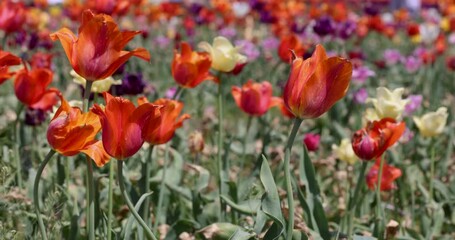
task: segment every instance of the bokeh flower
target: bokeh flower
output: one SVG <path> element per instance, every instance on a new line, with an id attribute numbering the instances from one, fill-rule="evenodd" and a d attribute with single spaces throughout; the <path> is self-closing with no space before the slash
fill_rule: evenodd
<path id="1" fill-rule="evenodd" d="M 305 135 L 303 141 L 306 146 L 309 152 L 310 151 L 315 151 L 319 148 L 320 142 L 320 137 L 322 137 L 318 134 L 309 133 Z"/>
<path id="2" fill-rule="evenodd" d="M 101 93 L 109 91 L 112 85 L 121 85 L 123 81 L 119 80 L 115 80 L 112 76 L 109 76 L 108 78 L 96 81 L 92 84 L 91 91 L 91 92 L 96 93 Z M 73 81 L 78 84 L 84 87 L 85 87 L 86 83 L 86 79 L 79 75 L 73 70 L 71 70 L 70 74 L 73 78 Z"/>
<path id="3" fill-rule="evenodd" d="M 211 67 L 216 70 L 223 72 L 229 72 L 233 70 L 237 64 L 246 62 L 247 58 L 243 55 L 239 53 L 239 48 L 233 46 L 231 42 L 227 39 L 223 37 L 216 37 L 213 41 L 213 46 L 206 42 L 202 42 L 197 46 L 210 54 L 212 61 Z"/>
<path id="4" fill-rule="evenodd" d="M 392 190 L 396 188 L 394 181 L 399 178 L 402 174 L 402 171 L 398 168 L 396 168 L 387 164 L 387 162 L 383 162 L 383 168 L 380 186 L 380 191 L 387 191 Z M 370 169 L 366 176 L 366 180 L 368 188 L 371 190 L 375 190 L 378 182 L 378 178 L 380 166 L 380 158 L 378 158 L 375 163 Z M 384 158 L 382 161 L 386 161 Z"/>
<path id="5" fill-rule="evenodd" d="M 272 86 L 269 82 L 265 81 L 260 83 L 256 83 L 249 79 L 242 87 L 233 86 L 231 92 L 236 103 L 239 108 L 246 113 L 252 116 L 260 116 L 264 114 L 272 107 L 277 106 L 281 103 L 282 99 L 278 97 L 272 97 L 273 91 Z"/>
<path id="6" fill-rule="evenodd" d="M 332 145 L 332 149 L 334 153 L 336 158 L 345 162 L 349 164 L 353 164 L 358 161 L 358 158 L 354 152 L 352 146 L 350 139 L 346 138 L 345 138 L 341 141 L 340 145 Z"/>
<path id="7" fill-rule="evenodd" d="M 392 91 L 384 87 L 378 87 L 377 90 L 376 98 L 368 98 L 367 101 L 372 103 L 377 114 L 379 118 L 391 118 L 398 119 L 402 116 L 404 109 L 406 105 L 409 101 L 408 99 L 402 99 L 403 91 L 404 93 L 404 88 L 399 88 L 392 90 Z"/>
<path id="8" fill-rule="evenodd" d="M 431 137 L 436 136 L 442 133 L 446 125 L 448 116 L 447 110 L 448 109 L 444 107 L 440 107 L 436 112 L 431 112 L 427 113 L 420 117 L 413 117 L 414 122 L 419 130 L 421 135 L 425 137 Z"/>

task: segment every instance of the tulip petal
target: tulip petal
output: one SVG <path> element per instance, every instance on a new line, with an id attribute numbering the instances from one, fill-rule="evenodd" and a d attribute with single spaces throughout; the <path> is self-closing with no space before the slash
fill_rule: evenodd
<path id="1" fill-rule="evenodd" d="M 81 150 L 80 152 L 84 153 L 94 161 L 98 167 L 101 167 L 105 165 L 110 159 L 110 157 L 105 150 L 101 141 L 97 141 L 93 143 L 86 146 L 86 148 Z"/>
<path id="2" fill-rule="evenodd" d="M 57 33 L 50 34 L 50 38 L 54 41 L 58 39 L 59 39 L 66 54 L 70 62 L 73 63 L 73 50 L 75 49 L 75 45 L 77 41 L 77 38 L 73 32 L 67 28 L 63 28 L 56 32 Z"/>

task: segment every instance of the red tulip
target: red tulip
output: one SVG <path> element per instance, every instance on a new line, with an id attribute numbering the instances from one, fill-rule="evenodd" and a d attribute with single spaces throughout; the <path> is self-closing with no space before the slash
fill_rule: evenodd
<path id="1" fill-rule="evenodd" d="M 394 181 L 402 175 L 402 171 L 398 168 L 389 165 L 385 162 L 384 161 L 381 181 L 380 190 L 383 191 L 388 191 L 396 188 Z M 366 180 L 368 188 L 372 190 L 375 190 L 377 186 L 380 166 L 380 158 L 378 158 L 375 163 L 369 171 L 366 177 Z M 382 160 L 385 161 L 385 159 Z"/>
<path id="2" fill-rule="evenodd" d="M 131 57 L 135 56 L 148 61 L 150 60 L 150 54 L 145 48 L 138 48 L 131 51 L 124 51 L 122 50 L 126 45 L 136 35 L 142 33 L 139 31 L 125 31 L 121 32 L 114 21 L 110 16 L 103 14 L 95 14 L 89 10 L 84 11 L 78 37 L 76 37 L 72 31 L 66 28 L 61 29 L 57 32 L 50 35 L 53 41 L 60 39 L 67 56 L 74 70 L 81 76 L 90 81 L 102 80 L 110 76 L 124 63 Z"/>
<path id="3" fill-rule="evenodd" d="M 4 32 L 8 34 L 17 31 L 21 29 L 26 20 L 26 9 L 23 3 L 19 2 L 14 2 L 10 0 L 3 0 L 0 4 L 0 29 L 4 31 Z"/>
<path id="4" fill-rule="evenodd" d="M 149 103 L 143 104 L 136 108 L 132 102 L 122 97 L 114 97 L 105 91 L 103 94 L 106 104 L 105 109 L 95 103 L 91 111 L 99 116 L 102 127 L 102 140 L 104 148 L 110 156 L 114 157 L 117 159 L 122 160 L 135 154 L 141 147 L 144 142 L 143 134 L 143 130 L 147 121 L 150 121 L 160 116 L 160 110 L 161 106 L 154 105 Z"/>
<path id="5" fill-rule="evenodd" d="M 14 74 L 13 72 L 9 72 L 9 67 L 14 65 L 18 65 L 21 63 L 21 59 L 18 57 L 8 52 L 0 50 L 0 84 L 12 77 Z"/>
<path id="6" fill-rule="evenodd" d="M 288 35 L 290 36 L 283 37 L 280 42 L 278 49 L 278 55 L 283 62 L 289 63 L 292 58 L 291 49 L 298 56 L 302 57 L 304 54 L 306 50 L 304 46 L 301 42 L 297 37 L 296 35 Z"/>
<path id="7" fill-rule="evenodd" d="M 394 119 L 390 118 L 385 118 L 381 120 L 368 123 L 367 127 L 363 129 L 359 130 L 353 135 L 352 142 L 352 146 L 354 151 L 359 158 L 365 160 L 371 160 L 379 157 L 391 146 L 401 137 L 404 132 L 406 127 L 404 122 L 397 123 Z"/>
<path id="8" fill-rule="evenodd" d="M 294 59 L 292 63 L 290 75 L 285 87 L 283 96 L 284 102 L 288 109 L 298 118 L 317 118 L 328 110 L 339 100 L 346 95 L 352 74 L 352 65 L 348 60 L 337 57 L 327 58 L 325 50 L 321 45 L 317 45 L 315 51 L 311 57 L 305 60 L 298 58 Z"/>
<path id="9" fill-rule="evenodd" d="M 242 88 L 233 85 L 231 92 L 236 103 L 239 108 L 246 113 L 253 116 L 260 116 L 264 114 L 272 107 L 280 105 L 281 99 L 278 97 L 273 97 L 272 95 L 273 93 L 272 86 L 269 82 L 265 81 L 260 83 L 255 83 L 251 80 L 248 80 L 247 83 L 242 86 Z"/>

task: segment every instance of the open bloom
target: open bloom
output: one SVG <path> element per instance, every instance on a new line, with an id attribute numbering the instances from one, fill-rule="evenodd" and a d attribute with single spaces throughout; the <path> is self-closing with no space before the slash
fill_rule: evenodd
<path id="1" fill-rule="evenodd" d="M 14 90 L 17 98 L 24 104 L 31 108 L 36 109 L 40 109 L 44 111 L 50 111 L 54 105 L 58 102 L 57 94 L 60 92 L 54 88 L 47 88 L 52 81 L 53 75 L 52 70 L 41 68 L 37 69 L 33 69 L 29 71 L 28 69 L 23 69 L 19 71 L 16 75 L 14 83 Z"/>
<path id="2" fill-rule="evenodd" d="M 17 31 L 21 29 L 26 20 L 26 14 L 27 12 L 24 3 L 20 2 L 16 2 L 9 0 L 4 0 L 0 5 L 0 29 L 4 31 L 5 33 L 9 33 Z"/>
<path id="3" fill-rule="evenodd" d="M 239 53 L 239 48 L 233 46 L 231 42 L 227 39 L 223 37 L 216 37 L 213 41 L 213 46 L 206 42 L 202 42 L 197 46 L 210 54 L 212 61 L 211 67 L 216 70 L 224 72 L 229 72 L 233 70 L 237 64 L 243 63 L 247 60 L 245 56 Z"/>
<path id="4" fill-rule="evenodd" d="M 407 99 L 402 99 L 403 91 L 404 93 L 404 88 L 398 88 L 391 91 L 384 87 L 378 87 L 377 90 L 377 98 L 368 98 L 367 101 L 373 103 L 373 105 L 379 118 L 390 118 L 399 119 L 404 111 L 406 104 L 410 101 Z"/>
<path id="5" fill-rule="evenodd" d="M 9 72 L 9 67 L 14 65 L 18 65 L 21 63 L 21 59 L 18 57 L 8 52 L 0 50 L 0 84 L 12 77 L 14 74 L 13 72 Z"/>
<path id="6" fill-rule="evenodd" d="M 426 137 L 431 137 L 436 136 L 442 133 L 447 122 L 448 115 L 447 110 L 448 109 L 444 107 L 440 107 L 436 112 L 430 112 L 420 117 L 413 117 L 413 119 L 417 127 L 422 135 Z"/>
<path id="7" fill-rule="evenodd" d="M 237 86 L 233 86 L 231 92 L 236 103 L 239 108 L 243 111 L 250 115 L 255 116 L 260 116 L 264 114 L 272 107 L 277 106 L 282 102 L 281 98 L 272 96 L 273 93 L 272 86 L 268 81 L 266 81 L 259 83 L 255 83 L 251 80 L 248 80 L 241 88 Z"/>
<path id="8" fill-rule="evenodd" d="M 353 136 L 352 141 L 352 147 L 356 155 L 363 160 L 371 160 L 381 156 L 388 148 L 397 142 L 404 132 L 406 127 L 404 122 L 397 123 L 394 119 L 390 118 L 385 118 L 378 121 L 369 122 L 365 128 L 357 131 Z"/>
<path id="9" fill-rule="evenodd" d="M 380 187 L 380 191 L 388 191 L 396 188 L 394 181 L 402 175 L 402 171 L 398 168 L 389 165 L 385 162 L 384 161 Z M 368 188 L 372 190 L 375 190 L 378 182 L 378 178 L 380 166 L 380 158 L 378 158 L 375 163 L 371 168 L 368 173 L 366 177 L 366 180 Z"/>
<path id="10" fill-rule="evenodd" d="M 160 116 L 160 106 L 146 103 L 136 108 L 132 102 L 122 97 L 114 97 L 105 91 L 103 95 L 107 106 L 103 109 L 100 105 L 95 104 L 91 110 L 94 113 L 99 116 L 102 128 L 102 140 L 104 148 L 109 155 L 117 159 L 122 160 L 135 154 L 140 148 L 144 142 L 142 130 L 146 121 Z"/>
<path id="11" fill-rule="evenodd" d="M 175 130 L 183 126 L 183 121 L 190 118 L 190 114 L 184 114 L 179 117 L 184 105 L 183 103 L 175 100 L 161 98 L 161 99 L 156 100 L 153 104 L 162 106 L 161 112 L 161 116 L 156 118 L 149 118 L 144 124 L 142 135 L 145 141 L 153 145 L 157 145 L 166 143 L 171 140 L 175 133 Z M 144 97 L 143 97 L 138 100 L 140 105 L 147 104 L 148 100 Z"/>
<path id="12" fill-rule="evenodd" d="M 298 58 L 294 59 L 292 63 L 290 75 L 285 87 L 283 96 L 284 102 L 287 107 L 296 117 L 303 118 L 317 118 L 328 110 L 339 100 L 346 95 L 352 74 L 352 65 L 348 60 L 337 57 L 327 57 L 325 50 L 321 45 L 317 45 L 315 51 L 311 57 L 305 60 Z"/>
<path id="13" fill-rule="evenodd" d="M 181 53 L 174 52 L 174 58 L 171 67 L 172 75 L 177 83 L 182 87 L 187 88 L 193 88 L 200 84 L 203 80 L 212 80 L 215 78 L 210 75 L 209 71 L 212 63 L 209 53 L 200 53 L 192 51 L 191 47 L 187 42 L 182 42 L 181 47 Z"/>
<path id="14" fill-rule="evenodd" d="M 102 146 L 102 142 L 96 139 L 96 135 L 101 129 L 101 125 L 98 116 L 91 112 L 82 113 L 80 108 L 76 107 L 71 107 L 60 93 L 61 105 L 52 119 L 47 130 L 47 139 L 52 148 L 59 153 L 65 156 L 73 156 L 79 153 L 84 153 L 94 161 L 99 168 L 111 159 Z"/>
<path id="15" fill-rule="evenodd" d="M 121 32 L 114 21 L 110 16 L 103 14 L 95 14 L 90 10 L 83 11 L 82 23 L 79 29 L 77 38 L 72 31 L 66 28 L 61 29 L 57 32 L 50 35 L 53 40 L 60 40 L 67 56 L 74 70 L 88 81 L 94 81 L 104 79 L 110 76 L 124 63 L 131 57 L 135 56 L 148 61 L 150 60 L 150 54 L 145 48 L 138 48 L 131 51 L 124 51 L 122 50 L 126 45 L 136 35 L 142 33 L 139 31 L 125 31 Z"/>

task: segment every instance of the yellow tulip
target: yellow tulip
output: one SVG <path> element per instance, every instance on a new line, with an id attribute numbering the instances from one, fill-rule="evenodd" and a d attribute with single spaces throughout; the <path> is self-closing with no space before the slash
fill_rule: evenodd
<path id="1" fill-rule="evenodd" d="M 232 45 L 229 40 L 223 37 L 216 37 L 213 41 L 213 46 L 206 42 L 199 43 L 198 47 L 203 50 L 209 53 L 212 59 L 212 63 L 211 67 L 216 70 L 224 72 L 229 72 L 233 70 L 237 64 L 245 63 L 247 59 L 244 55 L 242 55 L 238 52 L 239 48 Z"/>
<path id="2" fill-rule="evenodd" d="M 351 140 L 347 138 L 343 138 L 339 146 L 337 145 L 332 145 L 332 149 L 334 152 L 336 157 L 341 160 L 346 162 L 349 164 L 353 164 L 357 162 L 358 158 L 355 154 L 352 147 Z"/>
<path id="3" fill-rule="evenodd" d="M 420 117 L 413 117 L 413 119 L 420 132 L 420 134 L 426 137 L 432 137 L 441 134 L 447 122 L 448 115 L 447 110 L 448 109 L 444 107 L 440 107 L 436 112 L 430 112 Z"/>
<path id="4" fill-rule="evenodd" d="M 400 118 L 404 110 L 405 106 L 409 100 L 405 99 L 402 99 L 402 95 L 404 91 L 404 88 L 398 88 L 391 91 L 384 87 L 378 87 L 377 90 L 377 98 L 371 98 L 367 99 L 367 102 L 372 102 L 377 114 L 378 119 L 387 118 L 387 117 L 396 119 Z"/>
<path id="5" fill-rule="evenodd" d="M 109 91 L 110 87 L 113 85 L 121 85 L 123 81 L 119 80 L 114 80 L 111 76 L 107 78 L 102 80 L 96 81 L 94 81 L 92 85 L 91 92 L 97 93 L 101 93 Z M 81 85 L 85 87 L 86 81 L 83 77 L 79 75 L 73 70 L 71 70 L 70 75 L 73 76 L 73 81 L 76 83 Z"/>

